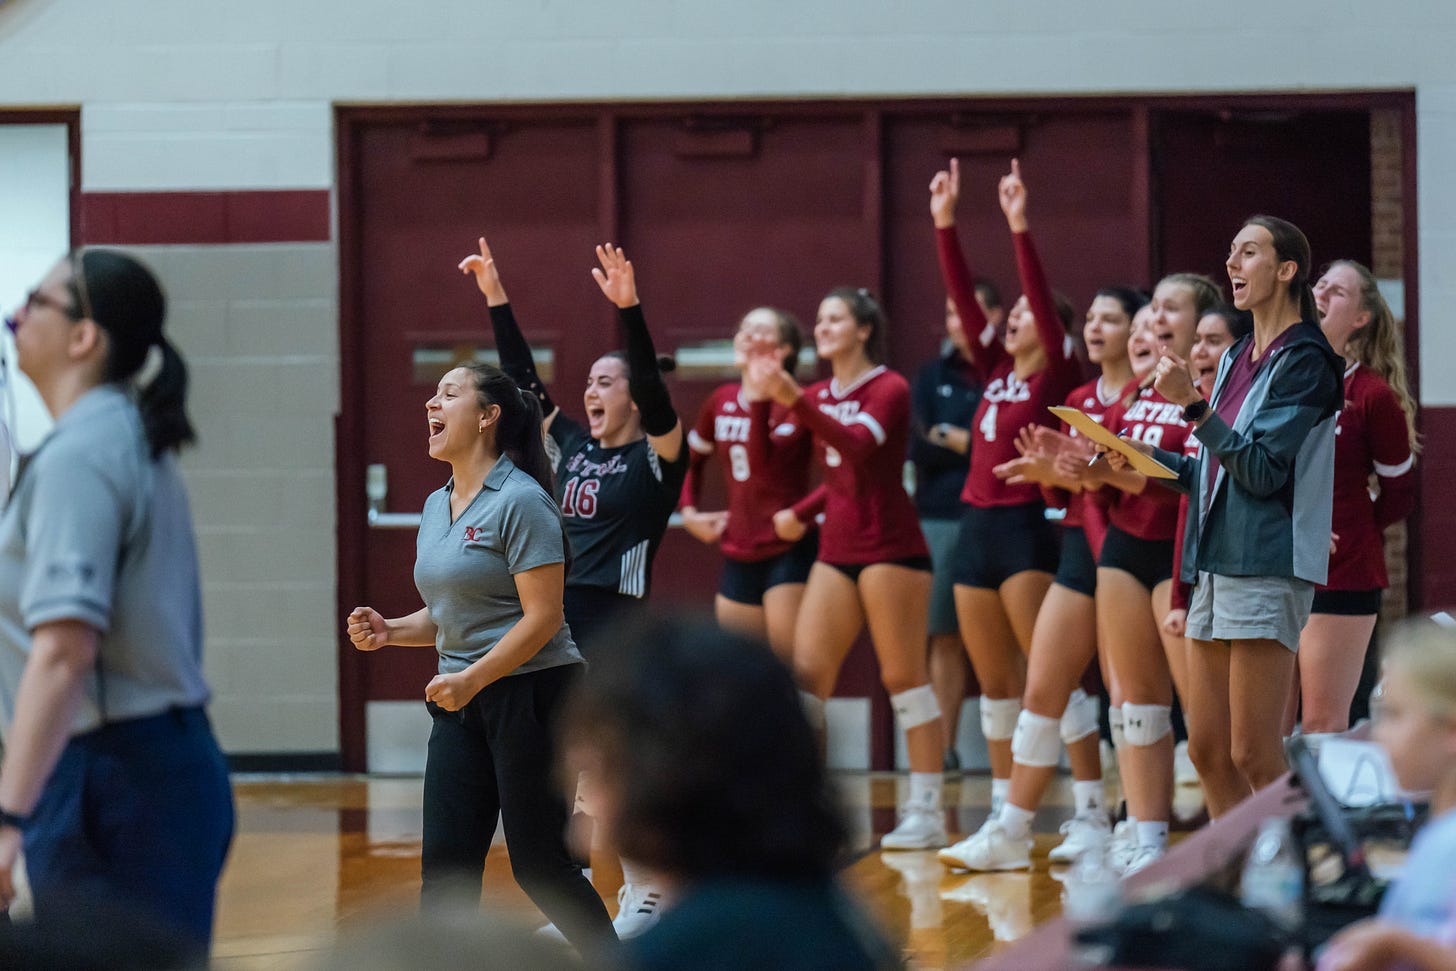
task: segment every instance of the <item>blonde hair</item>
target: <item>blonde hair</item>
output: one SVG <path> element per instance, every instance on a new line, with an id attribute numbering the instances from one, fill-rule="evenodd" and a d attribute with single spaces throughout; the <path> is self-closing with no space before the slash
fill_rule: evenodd
<path id="1" fill-rule="evenodd" d="M 1356 261 L 1343 259 L 1331 263 L 1330 268 L 1344 266 L 1354 271 L 1360 279 L 1360 308 L 1371 315 L 1369 323 L 1353 332 L 1346 343 L 1345 354 L 1378 375 L 1390 386 L 1405 414 L 1411 451 L 1417 454 L 1421 449 L 1415 422 L 1416 402 L 1410 390 L 1406 372 L 1401 326 L 1379 290 L 1375 276 L 1368 268 Z"/>
<path id="2" fill-rule="evenodd" d="M 1166 284 L 1181 286 L 1189 290 L 1193 298 L 1196 314 L 1195 323 L 1223 300 L 1222 289 L 1209 277 L 1198 273 L 1181 272 L 1167 275 L 1159 281 L 1158 286 Z"/>
<path id="3" fill-rule="evenodd" d="M 1405 620 L 1395 627 L 1384 648 L 1383 663 L 1387 669 L 1398 669 L 1406 678 L 1411 687 L 1429 711 L 1437 717 L 1456 717 L 1456 630 L 1425 618 Z"/>

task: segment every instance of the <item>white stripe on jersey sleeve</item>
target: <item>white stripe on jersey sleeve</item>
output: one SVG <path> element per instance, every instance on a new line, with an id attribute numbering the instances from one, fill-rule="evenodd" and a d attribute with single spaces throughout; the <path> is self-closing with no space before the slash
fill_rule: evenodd
<path id="1" fill-rule="evenodd" d="M 1401 476 L 1410 471 L 1413 466 L 1414 456 L 1410 455 L 1404 462 L 1394 465 L 1388 465 L 1373 460 L 1374 470 L 1378 476 L 1386 478 L 1393 478 Z"/>
<path id="2" fill-rule="evenodd" d="M 998 335 L 997 326 L 989 322 L 979 336 L 979 342 L 984 347 L 989 347 L 996 339 Z"/>
<path id="3" fill-rule="evenodd" d="M 853 421 L 862 425 L 869 429 L 876 441 L 880 445 L 884 445 L 887 439 L 886 433 L 883 428 L 873 417 L 866 413 L 860 412 L 855 415 Z"/>
<path id="4" fill-rule="evenodd" d="M 644 540 L 621 555 L 619 593 L 639 598 L 645 596 L 645 575 L 649 540 Z"/>
<path id="5" fill-rule="evenodd" d="M 654 477 L 658 482 L 662 482 L 663 476 L 659 458 L 655 450 L 649 445 L 646 451 L 649 467 Z"/>
<path id="6" fill-rule="evenodd" d="M 694 428 L 688 432 L 687 440 L 690 447 L 693 451 L 703 455 L 712 455 L 715 451 L 715 446 L 713 442 L 710 442 L 702 438 Z"/>

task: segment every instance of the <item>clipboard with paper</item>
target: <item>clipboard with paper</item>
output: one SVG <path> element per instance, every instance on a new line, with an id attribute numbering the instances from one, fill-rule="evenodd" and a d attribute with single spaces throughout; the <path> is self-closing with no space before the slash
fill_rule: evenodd
<path id="1" fill-rule="evenodd" d="M 1110 431 L 1094 419 L 1076 408 L 1065 406 L 1053 406 L 1048 409 L 1087 439 L 1125 457 L 1133 469 L 1151 478 L 1176 479 L 1178 474 L 1161 463 L 1143 453 Z"/>

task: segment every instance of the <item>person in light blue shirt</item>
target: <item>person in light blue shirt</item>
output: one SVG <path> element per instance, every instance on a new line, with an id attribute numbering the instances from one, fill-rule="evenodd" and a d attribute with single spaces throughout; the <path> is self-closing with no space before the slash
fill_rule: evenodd
<path id="1" fill-rule="evenodd" d="M 584 665 L 562 616 L 568 552 L 560 514 L 551 496 L 552 470 L 546 457 L 539 404 L 500 369 L 479 365 L 447 371 L 426 407 L 429 455 L 451 466 L 451 479 L 425 502 L 418 536 L 414 580 L 425 606 L 409 616 L 386 619 L 370 607 L 357 607 L 347 618 L 347 633 L 357 649 L 371 652 L 387 645 L 434 648 L 439 656 L 438 673 L 423 690 L 432 719 L 424 785 L 421 905 L 425 910 L 479 905 L 485 861 L 498 820 L 503 821 L 512 870 L 520 886 L 573 944 L 586 953 L 616 940 L 604 905 L 564 845 L 569 805 L 553 774 L 552 723 L 558 706 Z"/>
<path id="2" fill-rule="evenodd" d="M 1400 786 L 1407 791 L 1432 793 L 1431 818 L 1413 840 L 1405 864 L 1383 898 L 1377 917 L 1352 924 L 1333 938 L 1319 960 L 1318 971 L 1375 971 L 1389 969 L 1456 969 L 1456 632 L 1427 621 L 1408 624 L 1387 644 L 1381 693 L 1374 702 L 1376 740 L 1385 748 Z"/>
<path id="3" fill-rule="evenodd" d="M 6 750 L 0 769 L 0 907 L 13 898 L 12 871 L 23 842 L 39 931 L 59 940 L 83 922 L 88 936 L 110 953 L 138 953 L 142 938 L 174 944 L 178 962 L 205 960 L 211 935 L 216 885 L 232 835 L 234 814 L 227 768 L 203 710 L 210 693 L 203 677 L 201 596 L 193 527 L 175 452 L 194 438 L 186 412 L 187 367 L 163 334 L 166 298 L 152 273 L 132 257 L 109 250 L 88 250 L 58 262 L 11 320 L 20 369 L 31 379 L 56 423 L 52 433 L 24 463 L 0 523 L 0 705 Z M 157 362 L 154 378 L 136 387 L 149 359 Z M 156 956 L 147 963 L 170 966 L 172 959 Z M 102 912 L 126 917 L 102 922 Z"/>

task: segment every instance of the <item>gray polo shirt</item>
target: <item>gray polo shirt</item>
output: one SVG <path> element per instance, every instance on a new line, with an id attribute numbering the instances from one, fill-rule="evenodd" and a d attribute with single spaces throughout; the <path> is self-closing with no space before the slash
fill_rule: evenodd
<path id="1" fill-rule="evenodd" d="M 477 496 L 452 524 L 449 499 L 453 480 L 427 498 L 418 535 L 414 581 L 438 629 L 439 673 L 457 673 L 482 657 L 524 616 L 513 575 L 565 560 L 565 544 L 560 515 L 552 499 L 536 481 L 503 456 L 493 466 Z M 517 674 L 583 661 L 564 623 L 540 651 L 510 673 Z"/>
<path id="2" fill-rule="evenodd" d="M 105 385 L 89 391 L 62 415 L 49 436 L 25 463 L 0 523 L 0 713 L 8 730 L 20 677 L 30 652 L 32 629 L 49 622 L 78 619 L 100 632 L 98 667 L 85 680 L 83 703 L 71 730 L 75 735 L 101 723 L 156 714 L 175 706 L 196 706 L 208 701 L 209 692 L 201 671 L 202 617 L 196 550 L 187 497 L 173 454 L 153 462 L 136 406 L 117 385 Z"/>

